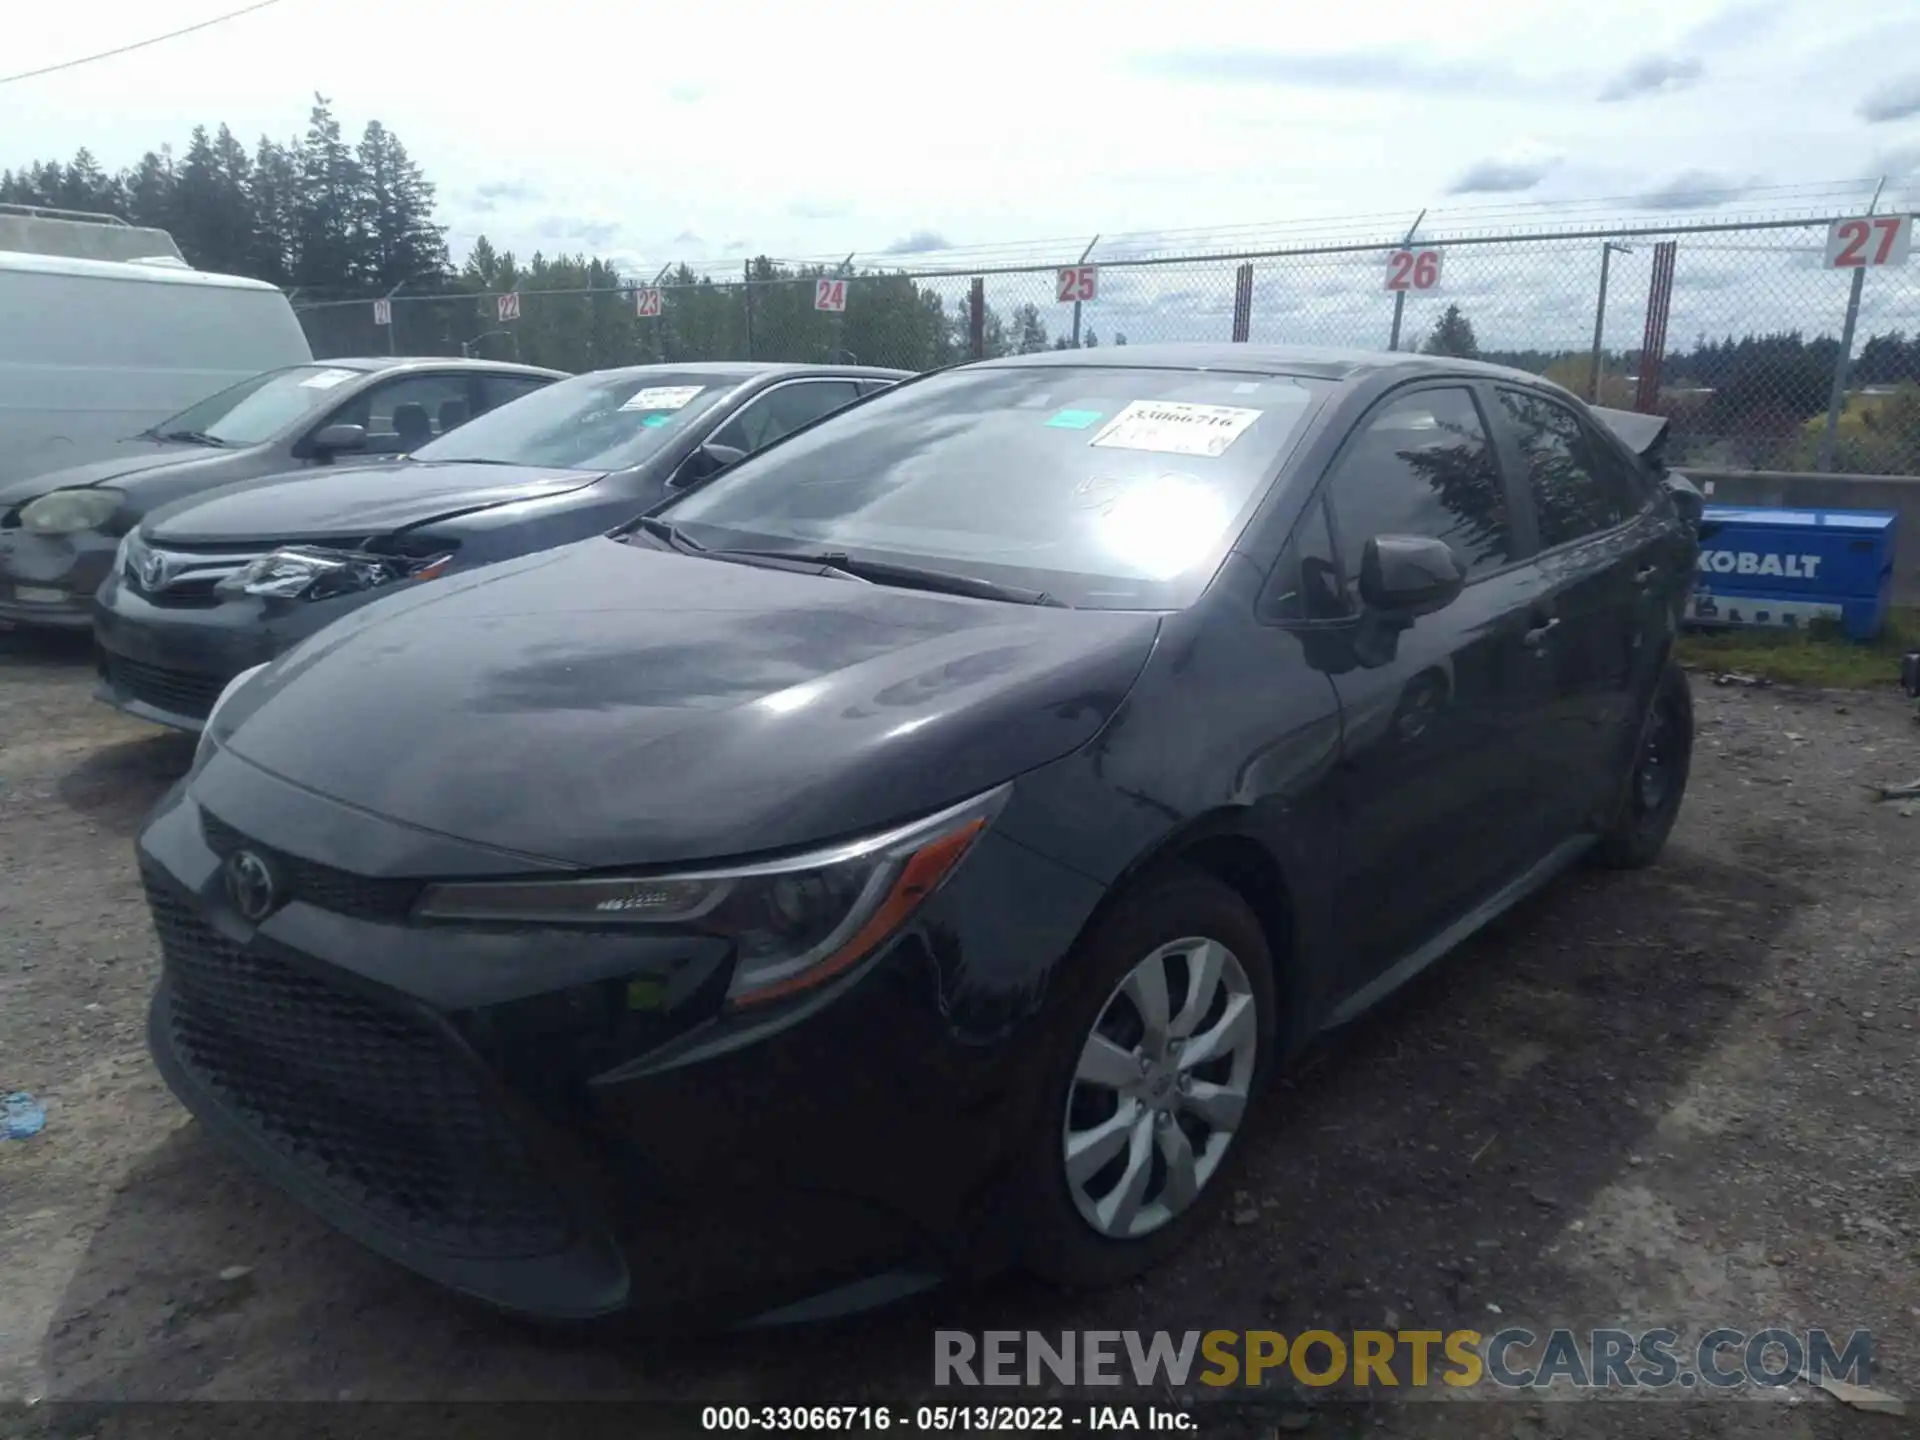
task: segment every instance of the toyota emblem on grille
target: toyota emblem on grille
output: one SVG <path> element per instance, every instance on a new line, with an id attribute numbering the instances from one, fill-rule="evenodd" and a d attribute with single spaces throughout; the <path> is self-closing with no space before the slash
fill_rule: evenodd
<path id="1" fill-rule="evenodd" d="M 140 561 L 139 578 L 143 587 L 151 592 L 163 589 L 170 581 L 172 567 L 168 557 L 163 553 L 149 552 Z"/>
<path id="2" fill-rule="evenodd" d="M 276 878 L 270 866 L 261 856 L 249 850 L 239 850 L 230 855 L 225 863 L 225 884 L 229 898 L 242 916 L 251 922 L 258 922 L 272 912 L 279 900 Z"/>

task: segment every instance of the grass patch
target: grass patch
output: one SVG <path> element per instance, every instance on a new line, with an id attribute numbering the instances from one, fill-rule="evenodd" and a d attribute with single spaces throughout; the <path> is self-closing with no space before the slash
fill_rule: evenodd
<path id="1" fill-rule="evenodd" d="M 1677 645 L 1676 655 L 1686 666 L 1713 671 L 1732 671 L 1764 677 L 1777 683 L 1827 688 L 1870 688 L 1898 683 L 1902 654 L 1920 649 L 1920 608 L 1892 608 L 1880 638 L 1866 644 L 1846 638 L 1834 622 L 1817 622 L 1805 630 L 1755 630 L 1683 631 Z"/>

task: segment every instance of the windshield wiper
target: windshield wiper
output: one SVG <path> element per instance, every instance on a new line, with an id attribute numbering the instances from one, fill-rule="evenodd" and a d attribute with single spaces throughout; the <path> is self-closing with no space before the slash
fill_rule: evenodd
<path id="1" fill-rule="evenodd" d="M 1046 592 L 1006 585 L 978 577 L 940 570 L 857 558 L 840 551 L 807 551 L 764 549 L 723 549 L 706 552 L 715 558 L 739 558 L 821 566 L 876 584 L 1030 605 L 1063 608 L 1071 608 Z"/>
<path id="2" fill-rule="evenodd" d="M 182 442 L 217 448 L 227 448 L 226 442 L 204 431 L 187 429 L 178 429 L 160 432 L 157 439 Z"/>
<path id="3" fill-rule="evenodd" d="M 675 550 L 690 554 L 703 554 L 708 552 L 706 547 L 693 540 L 668 521 L 650 516 L 643 516 L 632 522 L 634 529 L 664 542 Z"/>

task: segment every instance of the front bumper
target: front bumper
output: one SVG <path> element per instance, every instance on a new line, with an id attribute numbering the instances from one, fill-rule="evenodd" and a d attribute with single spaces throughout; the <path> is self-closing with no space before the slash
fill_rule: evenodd
<path id="1" fill-rule="evenodd" d="M 712 1328 L 792 1315 L 852 1292 L 886 1299 L 948 1274 L 982 1275 L 1006 1264 L 1017 1246 L 1006 1199 L 1035 1050 L 1021 1013 L 1098 893 L 1073 875 L 1010 927 L 1001 895 L 1033 895 L 1037 857 L 989 834 L 914 927 L 854 977 L 777 1015 L 736 1021 L 720 1009 L 729 966 L 719 942 L 588 932 L 507 933 L 405 920 L 419 880 L 367 878 L 308 857 L 315 850 L 404 874 L 502 873 L 503 856 L 396 829 L 221 756 L 164 801 L 139 841 L 140 864 L 166 961 L 149 1032 L 157 1064 L 180 1099 L 256 1168 L 360 1242 L 437 1281 L 506 1310 L 559 1318 L 625 1311 L 673 1325 Z M 241 918 L 225 888 L 224 856 L 243 846 L 269 857 L 289 898 L 256 927 Z"/>
<path id="2" fill-rule="evenodd" d="M 0 622 L 66 630 L 84 630 L 93 625 L 93 597 L 111 570 L 118 539 L 89 531 L 63 536 L 43 536 L 18 526 L 0 530 Z"/>
<path id="3" fill-rule="evenodd" d="M 91 619 L 97 643 L 97 699 L 140 719 L 198 733 L 219 693 L 234 676 L 276 657 L 335 619 L 384 592 L 375 591 L 314 605 L 274 605 L 255 597 L 220 597 L 205 604 L 158 605 L 113 574 L 108 577 L 92 602 Z"/>

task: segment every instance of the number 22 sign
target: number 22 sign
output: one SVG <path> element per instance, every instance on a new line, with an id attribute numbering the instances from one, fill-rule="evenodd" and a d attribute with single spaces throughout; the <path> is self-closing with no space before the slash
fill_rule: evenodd
<path id="1" fill-rule="evenodd" d="M 1834 221 L 1829 230 L 1825 251 L 1826 267 L 1854 269 L 1864 267 L 1905 264 L 1910 254 L 1913 224 L 1911 216 L 1873 216 Z"/>
<path id="2" fill-rule="evenodd" d="M 818 311 L 843 312 L 846 308 L 846 279 L 822 277 L 816 280 L 814 308 Z"/>
<path id="3" fill-rule="evenodd" d="M 1426 292 L 1438 287 L 1441 269 L 1441 252 L 1437 249 L 1397 249 L 1389 253 L 1386 277 L 1386 289 L 1390 292 Z"/>

